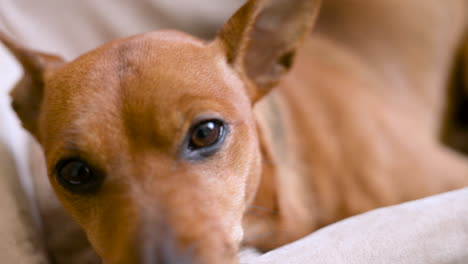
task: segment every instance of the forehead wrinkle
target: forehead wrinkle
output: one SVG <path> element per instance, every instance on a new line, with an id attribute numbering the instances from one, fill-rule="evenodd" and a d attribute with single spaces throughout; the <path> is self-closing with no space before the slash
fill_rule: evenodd
<path id="1" fill-rule="evenodd" d="M 150 54 L 151 48 L 147 42 L 140 41 L 136 40 L 129 40 L 121 43 L 116 47 L 114 52 L 117 59 L 116 67 L 115 71 L 117 74 L 122 85 L 130 79 L 142 75 L 142 67 L 144 68 L 143 64 L 148 60 L 148 54 Z"/>

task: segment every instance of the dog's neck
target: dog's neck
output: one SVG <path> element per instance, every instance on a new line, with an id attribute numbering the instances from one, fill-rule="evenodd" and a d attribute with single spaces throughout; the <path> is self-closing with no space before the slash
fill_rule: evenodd
<path id="1" fill-rule="evenodd" d="M 292 241 L 301 236 L 304 229 L 311 231 L 317 227 L 317 222 L 313 198 L 305 182 L 306 178 L 300 164 L 295 147 L 299 139 L 295 138 L 288 120 L 291 120 L 286 103 L 277 91 L 273 91 L 256 104 L 254 111 L 257 119 L 260 143 L 263 161 L 263 170 L 261 179 L 255 199 L 248 209 L 245 219 L 248 227 L 245 237 L 246 245 L 253 241 L 258 248 L 270 248 L 286 242 Z M 288 226 L 288 233 L 282 233 L 283 227 Z M 297 232 L 291 231 L 291 226 L 297 227 Z M 279 230 L 273 234 L 272 230 Z M 269 239 L 274 236 L 273 240 Z M 265 241 L 260 243 L 257 241 Z"/>

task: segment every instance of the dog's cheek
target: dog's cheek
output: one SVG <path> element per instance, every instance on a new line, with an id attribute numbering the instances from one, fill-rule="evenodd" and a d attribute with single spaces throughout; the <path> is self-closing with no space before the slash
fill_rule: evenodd
<path id="1" fill-rule="evenodd" d="M 254 121 L 249 121 L 254 118 L 252 116 L 246 123 L 247 130 L 244 136 L 247 140 L 242 141 L 244 145 L 239 147 L 245 152 L 243 156 L 247 157 L 245 164 L 246 168 L 245 191 L 244 201 L 246 206 L 250 205 L 254 198 L 257 191 L 259 185 L 262 172 L 262 160 L 258 135 L 258 131 Z"/>
<path id="2" fill-rule="evenodd" d="M 239 171 L 238 173 L 244 174 L 243 181 L 243 187 L 242 194 L 243 192 L 242 209 L 239 220 L 233 228 L 232 234 L 234 242 L 239 243 L 243 240 L 244 232 L 242 224 L 242 219 L 245 211 L 251 204 L 255 198 L 260 181 L 262 172 L 262 161 L 257 132 L 253 123 L 254 122 L 246 122 L 245 130 L 242 136 L 243 140 L 239 140 L 237 153 L 241 153 L 241 157 L 238 158 L 242 161 L 242 172 Z"/>
<path id="3" fill-rule="evenodd" d="M 252 202 L 254 198 L 258 188 L 260 181 L 262 171 L 262 167 L 261 163 L 262 163 L 259 151 L 258 149 L 254 149 L 255 153 L 252 159 L 249 172 L 247 176 L 245 187 L 245 196 L 244 198 L 246 206 L 250 205 Z"/>

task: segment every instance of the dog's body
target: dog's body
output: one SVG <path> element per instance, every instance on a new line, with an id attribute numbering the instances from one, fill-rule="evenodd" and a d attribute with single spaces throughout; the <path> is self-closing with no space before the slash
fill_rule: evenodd
<path id="1" fill-rule="evenodd" d="M 325 1 L 313 35 L 298 50 L 298 44 L 309 31 L 319 6 L 318 1 L 294 0 L 293 4 L 289 1 L 249 1 L 223 28 L 215 41 L 207 43 L 183 34 L 169 31 L 150 33 L 112 42 L 66 65 L 58 58 L 28 51 L 10 42 L 6 43 L 25 67 L 26 76 L 13 93 L 15 108 L 26 128 L 34 134 L 44 148 L 52 184 L 65 207 L 85 229 L 92 243 L 106 263 L 178 263 L 187 260 L 181 251 L 191 247 L 196 259 L 205 263 L 235 263 L 235 253 L 242 238 L 246 244 L 269 249 L 294 240 L 332 222 L 376 207 L 393 204 L 468 185 L 468 161 L 439 143 L 439 132 L 443 122 L 448 85 L 457 50 L 461 47 L 468 21 L 468 2 L 464 0 L 416 0 L 412 1 L 372 0 Z M 211 121 L 210 126 L 223 124 L 217 131 L 225 131 L 213 144 L 198 148 L 186 148 L 200 125 Z M 290 68 L 292 56 L 296 58 L 294 66 L 274 91 L 268 92 Z M 80 187 L 82 174 L 94 180 Z"/>
<path id="2" fill-rule="evenodd" d="M 273 163 L 266 163 L 274 173 L 264 175 L 265 189 L 261 187 L 255 205 L 279 212 L 279 216 L 254 208 L 246 217 L 269 219 L 262 225 L 257 225 L 252 239 L 264 244 L 267 249 L 295 239 L 294 232 L 281 235 L 281 230 L 296 230 L 299 236 L 345 217 L 378 207 L 418 198 L 463 186 L 467 183 L 468 163 L 463 156 L 455 153 L 440 143 L 440 136 L 451 78 L 456 56 L 466 32 L 468 13 L 468 1 L 374 1 L 348 0 L 344 1 L 324 1 L 315 30 L 298 55 L 295 67 L 277 89 L 259 103 L 257 111 L 268 151 L 266 157 Z M 279 201 L 275 203 L 267 185 L 274 182 Z M 293 235 L 289 239 L 283 236 Z"/>

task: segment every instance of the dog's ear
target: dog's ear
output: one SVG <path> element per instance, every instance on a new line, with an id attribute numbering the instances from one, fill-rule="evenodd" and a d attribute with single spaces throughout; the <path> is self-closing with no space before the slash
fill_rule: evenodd
<path id="1" fill-rule="evenodd" d="M 225 50 L 227 61 L 253 85 L 249 92 L 254 101 L 269 91 L 292 66 L 295 53 L 302 40 L 308 35 L 316 18 L 320 5 L 321 0 L 249 0 L 241 9 L 236 12 L 230 20 L 226 23 L 218 34 L 216 41 L 220 41 Z"/>
<path id="2" fill-rule="evenodd" d="M 44 84 L 47 74 L 63 65 L 64 61 L 62 58 L 52 55 L 38 52 L 27 49 L 16 43 L 0 32 L 0 42 L 4 44 L 19 62 L 23 69 L 24 73 L 22 78 L 11 92 L 12 102 L 12 106 L 20 119 L 24 128 L 25 128 L 38 139 L 38 129 L 37 124 L 43 97 L 44 89 Z"/>

